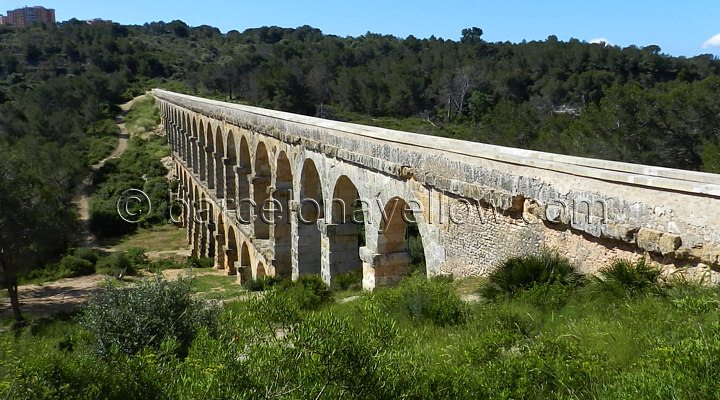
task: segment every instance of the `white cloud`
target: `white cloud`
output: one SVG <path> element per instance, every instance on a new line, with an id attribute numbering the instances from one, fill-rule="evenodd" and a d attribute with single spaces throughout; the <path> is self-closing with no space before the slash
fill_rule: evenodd
<path id="1" fill-rule="evenodd" d="M 612 46 L 613 44 L 607 39 L 603 37 L 599 38 L 596 38 L 589 41 L 589 43 L 594 44 L 600 44 L 602 43 L 606 45 L 607 46 Z"/>
<path id="2" fill-rule="evenodd" d="M 720 33 L 718 33 L 703 43 L 702 47 L 703 49 L 707 49 L 716 47 L 720 47 Z"/>

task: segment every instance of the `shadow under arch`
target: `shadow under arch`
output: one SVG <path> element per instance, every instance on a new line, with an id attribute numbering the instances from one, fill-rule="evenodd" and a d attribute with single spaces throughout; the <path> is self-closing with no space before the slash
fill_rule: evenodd
<path id="1" fill-rule="evenodd" d="M 270 216 L 262 217 L 263 211 L 268 207 L 267 200 L 271 197 L 268 192 L 271 182 L 271 170 L 267 148 L 263 142 L 259 142 L 255 154 L 255 173 L 252 180 L 253 184 L 254 201 L 256 205 L 256 216 L 254 222 L 254 234 L 257 239 L 270 239 L 270 226 L 268 222 Z"/>
<path id="2" fill-rule="evenodd" d="M 420 268 L 424 271 L 424 250 L 422 241 L 412 209 L 404 199 L 397 197 L 393 197 L 384 206 L 382 218 L 377 244 L 378 253 L 386 255 L 383 265 L 375 266 L 375 285 L 390 285 L 398 282 L 409 273 L 409 268 L 414 261 L 418 263 L 414 268 Z"/>
<path id="3" fill-rule="evenodd" d="M 321 274 L 321 261 L 322 257 L 321 248 L 321 234 L 318 228 L 318 223 L 324 218 L 323 211 L 323 201 L 321 180 L 314 162 L 310 159 L 306 159 L 303 165 L 300 182 L 301 183 L 300 194 L 300 208 L 298 214 L 298 274 Z"/>
<path id="4" fill-rule="evenodd" d="M 243 242 L 241 247 L 240 258 L 240 267 L 237 273 L 238 277 L 239 283 L 243 284 L 247 281 L 252 279 L 252 274 L 251 261 L 248 247 L 247 242 Z"/>
<path id="5" fill-rule="evenodd" d="M 290 201 L 292 198 L 293 177 L 290 162 L 285 152 L 281 151 L 278 156 L 276 168 L 276 175 L 275 190 L 273 193 L 273 198 L 278 201 L 282 208 L 275 216 L 274 220 L 273 229 L 275 256 L 273 263 L 275 268 L 275 275 L 282 277 L 290 277 L 292 274 L 292 224 L 290 218 Z"/>
<path id="6" fill-rule="evenodd" d="M 362 262 L 359 256 L 359 249 L 364 243 L 364 237 L 359 236 L 364 232 L 364 226 L 362 205 L 359 201 L 358 189 L 348 176 L 343 175 L 335 182 L 331 207 L 331 224 L 327 224 L 327 234 L 329 241 L 330 280 L 339 273 L 348 273 L 362 268 Z"/>

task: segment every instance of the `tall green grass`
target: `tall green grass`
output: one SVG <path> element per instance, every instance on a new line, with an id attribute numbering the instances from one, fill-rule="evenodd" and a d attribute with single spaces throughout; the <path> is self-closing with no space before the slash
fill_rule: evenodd
<path id="1" fill-rule="evenodd" d="M 439 279 L 413 277 L 394 288 L 380 289 L 349 302 L 302 303 L 309 293 L 319 297 L 328 289 L 309 281 L 305 284 L 281 284 L 226 305 L 223 314 L 217 318 L 217 329 L 198 329 L 185 352 L 178 352 L 178 340 L 167 337 L 132 354 L 111 351 L 105 360 L 96 358 L 91 335 L 72 320 L 49 321 L 37 327 L 0 335 L 0 398 L 134 398 L 143 399 L 258 398 L 466 399 L 489 398 L 522 399 L 676 398 L 681 399 L 716 398 L 720 388 L 717 376 L 720 371 L 720 290 L 680 281 L 661 285 L 662 297 L 651 290 L 635 291 L 632 296 L 617 296 L 607 280 L 587 280 L 583 285 L 563 284 L 562 278 L 518 287 L 513 293 L 471 303 L 462 302 L 452 288 L 462 285 Z M 549 306 L 538 299 L 561 287 L 565 301 Z M 136 300 L 150 310 L 159 302 Z"/>

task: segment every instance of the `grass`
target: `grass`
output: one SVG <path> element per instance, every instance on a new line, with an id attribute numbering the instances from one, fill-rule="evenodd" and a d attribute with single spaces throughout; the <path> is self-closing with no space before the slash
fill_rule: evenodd
<path id="1" fill-rule="evenodd" d="M 153 96 L 149 94 L 135 101 L 125 118 L 126 127 L 131 137 L 137 137 L 146 140 L 150 138 L 160 121 L 159 112 L 155 105 L 155 101 Z"/>
<path id="2" fill-rule="evenodd" d="M 231 299 L 247 295 L 247 291 L 242 286 L 237 283 L 236 277 L 224 275 L 212 274 L 214 275 L 204 275 L 196 276 L 194 280 L 194 288 L 202 298 L 214 300 L 224 300 Z M 212 270 L 213 269 L 195 269 L 198 271 Z"/>
<path id="3" fill-rule="evenodd" d="M 185 229 L 169 224 L 158 225 L 148 228 L 140 228 L 130 233 L 118 238 L 107 238 L 103 239 L 103 245 L 111 246 L 119 250 L 126 250 L 136 247 L 144 247 L 148 252 L 157 251 L 173 251 L 187 248 L 187 235 Z"/>
<path id="4" fill-rule="evenodd" d="M 590 280 L 583 285 L 563 285 L 552 281 L 512 289 L 514 294 L 459 305 L 457 297 L 475 293 L 486 280 L 473 278 L 459 280 L 411 278 L 398 287 L 374 292 L 340 291 L 318 308 L 298 308 L 303 292 L 278 286 L 260 296 L 247 296 L 234 277 L 221 275 L 209 268 L 197 269 L 193 288 L 204 298 L 226 300 L 219 335 L 201 334 L 191 343 L 187 357 L 168 356 L 172 342 L 141 352 L 135 357 L 114 356 L 101 362 L 90 354 L 84 336 L 72 320 L 49 320 L 40 327 L 0 335 L 0 352 L 7 361 L 0 365 L 0 398 L 34 398 L 39 393 L 55 393 L 44 397 L 89 398 L 219 398 L 240 397 L 341 398 L 525 398 L 529 399 L 624 398 L 715 398 L 720 388 L 716 377 L 720 370 L 720 289 L 676 281 L 664 286 L 662 297 L 650 291 L 617 297 L 604 281 Z M 565 301 L 552 303 L 552 308 L 538 300 L 544 295 L 552 296 L 559 289 Z M 154 391 L 147 395 L 131 393 L 146 384 Z M 112 381 L 105 392 L 91 388 Z M 462 312 L 462 318 L 446 319 L 454 315 L 453 307 Z M 351 302 L 337 301 L 350 296 L 359 296 Z"/>

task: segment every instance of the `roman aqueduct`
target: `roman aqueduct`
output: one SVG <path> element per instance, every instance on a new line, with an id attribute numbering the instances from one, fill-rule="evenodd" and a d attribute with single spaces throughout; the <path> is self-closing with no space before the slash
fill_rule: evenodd
<path id="1" fill-rule="evenodd" d="M 194 255 L 215 258 L 216 265 L 242 280 L 269 275 L 296 277 L 305 273 L 319 274 L 329 283 L 336 274 L 362 268 L 364 289 L 394 283 L 406 274 L 410 260 L 406 239 L 409 224 L 419 231 L 428 275 L 448 273 L 457 277 L 485 274 L 507 256 L 536 252 L 545 246 L 559 249 L 590 273 L 620 257 L 634 259 L 645 256 L 675 267 L 719 264 L 720 256 L 720 175 L 652 167 L 508 148 L 352 124 L 215 101 L 155 89 L 154 93 L 171 146 L 179 183 L 178 198 L 186 206 L 183 217 Z"/>

